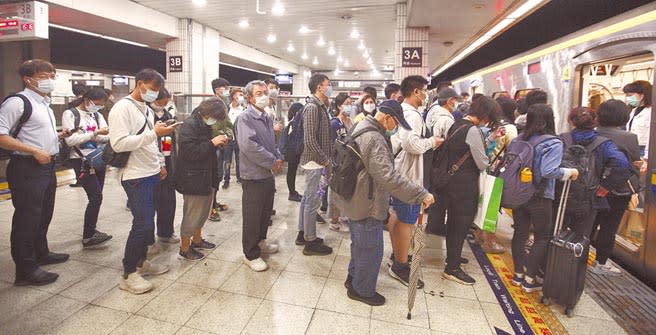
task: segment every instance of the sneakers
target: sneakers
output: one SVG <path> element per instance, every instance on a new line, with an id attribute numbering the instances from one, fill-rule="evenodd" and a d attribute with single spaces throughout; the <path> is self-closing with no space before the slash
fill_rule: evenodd
<path id="1" fill-rule="evenodd" d="M 395 263 L 389 268 L 388 272 L 390 276 L 398 281 L 407 287 L 409 285 L 410 269 L 409 263 L 407 264 L 403 264 Z M 424 288 L 424 282 L 419 278 L 417 285 L 418 290 Z"/>
<path id="2" fill-rule="evenodd" d="M 465 265 L 469 263 L 469 260 L 467 258 L 461 257 L 460 259 L 460 263 L 461 265 Z M 448 263 L 445 259 L 445 265 L 449 264 Z"/>
<path id="3" fill-rule="evenodd" d="M 167 265 L 153 263 L 147 260 L 145 260 L 142 265 L 141 267 L 137 267 L 137 271 L 141 276 L 145 276 L 160 275 L 165 273 L 169 271 L 169 269 Z"/>
<path id="4" fill-rule="evenodd" d="M 535 281 L 532 283 L 527 283 L 529 282 L 525 279 L 522 283 L 521 286 L 523 290 L 527 293 L 535 292 L 537 291 L 541 291 L 542 289 L 542 284 L 541 284 L 536 281 Z"/>
<path id="5" fill-rule="evenodd" d="M 349 232 L 350 230 L 347 219 L 339 218 L 337 223 L 330 223 L 329 228 L 330 230 L 338 232 Z"/>
<path id="6" fill-rule="evenodd" d="M 54 282 L 58 279 L 59 275 L 55 273 L 45 271 L 39 268 L 38 268 L 30 274 L 25 276 L 16 276 L 14 286 L 41 286 L 49 284 Z"/>
<path id="7" fill-rule="evenodd" d="M 324 245 L 323 240 L 317 239 L 305 243 L 305 248 L 304 246 L 303 254 L 307 256 L 320 256 L 332 254 L 333 250 L 331 247 Z"/>
<path id="8" fill-rule="evenodd" d="M 243 258 L 244 265 L 245 264 L 250 267 L 253 271 L 258 272 L 267 271 L 268 267 L 267 263 L 260 257 L 257 258 L 253 260 L 248 260 L 245 255 Z"/>
<path id="9" fill-rule="evenodd" d="M 521 284 L 524 280 L 524 274 L 522 273 L 514 273 L 513 276 L 512 281 L 512 285 L 515 286 L 520 286 Z"/>
<path id="10" fill-rule="evenodd" d="M 217 222 L 221 221 L 221 217 L 217 208 L 213 208 L 208 219 L 209 220 L 213 222 Z"/>
<path id="11" fill-rule="evenodd" d="M 222 189 L 228 189 L 229 187 L 229 181 L 225 181 L 222 186 Z"/>
<path id="12" fill-rule="evenodd" d="M 148 245 L 147 254 L 147 258 L 151 259 L 155 256 L 163 252 L 163 248 L 159 243 L 155 243 L 149 246 Z"/>
<path id="13" fill-rule="evenodd" d="M 300 246 L 301 245 L 305 245 L 306 243 L 304 236 L 304 231 L 299 231 L 297 237 L 295 241 L 295 244 Z M 317 241 L 321 241 L 323 244 L 323 239 L 317 237 L 316 240 Z"/>
<path id="14" fill-rule="evenodd" d="M 352 281 L 353 279 L 351 275 L 349 274 L 346 279 L 344 283 L 344 287 L 349 290 L 353 288 Z"/>
<path id="15" fill-rule="evenodd" d="M 39 258 L 37 260 L 37 264 L 40 265 L 45 265 L 56 264 L 65 262 L 69 259 L 69 255 L 70 254 L 49 252 L 45 257 Z"/>
<path id="16" fill-rule="evenodd" d="M 153 284 L 143 278 L 139 273 L 135 272 L 128 275 L 127 278 L 121 275 L 120 281 L 119 288 L 133 294 L 142 294 L 147 292 L 153 289 Z"/>
<path id="17" fill-rule="evenodd" d="M 95 232 L 91 238 L 86 238 L 82 240 L 82 243 L 84 248 L 88 248 L 100 245 L 110 240 L 113 236 L 99 231 L 95 231 Z"/>
<path id="18" fill-rule="evenodd" d="M 217 203 L 216 209 L 219 211 L 227 211 L 228 209 L 228 205 L 226 204 L 221 203 Z"/>
<path id="19" fill-rule="evenodd" d="M 257 244 L 260 248 L 262 253 L 267 254 L 273 254 L 278 252 L 279 248 L 277 244 L 271 244 L 266 242 L 268 241 L 264 240 L 262 240 Z"/>
<path id="20" fill-rule="evenodd" d="M 84 186 L 78 181 L 77 182 L 73 184 L 69 184 L 69 187 L 74 188 L 79 188 Z"/>
<path id="21" fill-rule="evenodd" d="M 196 244 L 192 242 L 191 245 L 194 249 L 205 250 L 211 250 L 216 248 L 216 244 L 210 242 L 205 240 L 206 239 L 201 239 L 201 242 L 198 244 Z"/>
<path id="22" fill-rule="evenodd" d="M 294 193 L 296 194 L 290 194 L 288 198 L 289 201 L 300 202 L 301 202 L 303 196 L 298 193 Z"/>
<path id="23" fill-rule="evenodd" d="M 395 260 L 395 256 L 394 252 L 392 252 L 389 258 L 388 263 L 387 262 L 388 267 L 390 267 L 394 264 Z M 408 255 L 408 264 L 411 264 L 413 259 L 413 255 Z"/>
<path id="24" fill-rule="evenodd" d="M 616 276 L 620 275 L 622 272 L 620 269 L 608 263 L 602 265 L 597 261 L 595 261 L 591 269 L 590 269 L 593 273 L 601 275 L 605 275 Z"/>
<path id="25" fill-rule="evenodd" d="M 181 250 L 179 251 L 179 255 L 182 259 L 190 261 L 199 261 L 205 258 L 207 256 L 206 255 L 198 251 L 194 248 L 191 245 L 187 251 L 188 252 L 184 252 Z"/>
<path id="26" fill-rule="evenodd" d="M 180 242 L 180 238 L 177 235 L 173 234 L 169 237 L 159 237 L 158 235 L 158 241 L 162 243 L 176 244 Z"/>
<path id="27" fill-rule="evenodd" d="M 466 273 L 460 268 L 459 268 L 455 270 L 447 270 L 446 268 L 442 275 L 443 278 L 459 283 L 463 285 L 474 285 L 476 281 L 475 280 L 475 279 L 470 276 Z"/>
<path id="28" fill-rule="evenodd" d="M 350 299 L 362 302 L 369 305 L 374 306 L 379 306 L 384 305 L 386 300 L 385 297 L 376 292 L 373 297 L 365 297 L 358 294 L 355 290 L 355 289 L 352 288 L 347 290 L 347 295 Z"/>

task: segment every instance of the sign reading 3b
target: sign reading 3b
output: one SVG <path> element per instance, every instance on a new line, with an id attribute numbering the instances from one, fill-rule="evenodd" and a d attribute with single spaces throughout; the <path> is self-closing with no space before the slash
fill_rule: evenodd
<path id="1" fill-rule="evenodd" d="M 423 67 L 423 47 L 402 47 L 402 67 Z"/>
<path id="2" fill-rule="evenodd" d="M 0 4 L 0 42 L 11 41 L 33 40 L 38 39 L 49 39 L 48 30 L 49 26 L 48 15 L 48 5 L 37 1 L 28 1 L 26 2 L 7 4 Z"/>

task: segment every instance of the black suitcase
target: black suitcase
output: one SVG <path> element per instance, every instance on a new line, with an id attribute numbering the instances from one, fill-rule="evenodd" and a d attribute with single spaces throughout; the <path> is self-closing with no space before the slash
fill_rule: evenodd
<path id="1" fill-rule="evenodd" d="M 576 233 L 569 229 L 562 229 L 567 202 L 571 181 L 567 180 L 564 184 L 556 217 L 556 221 L 554 229 L 554 235 L 549 244 L 548 249 L 543 288 L 542 303 L 546 305 L 552 302 L 564 306 L 566 315 L 571 317 L 574 309 L 581 296 L 584 287 L 590 241 L 586 236 L 576 237 Z"/>

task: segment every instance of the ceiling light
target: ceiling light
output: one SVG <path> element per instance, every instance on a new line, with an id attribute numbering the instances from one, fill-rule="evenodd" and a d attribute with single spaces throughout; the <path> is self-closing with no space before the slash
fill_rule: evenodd
<path id="1" fill-rule="evenodd" d="M 318 58 L 315 56 L 312 63 L 314 65 L 318 65 L 319 63 Z"/>
<path id="2" fill-rule="evenodd" d="M 331 56 L 336 54 L 336 52 L 334 48 L 335 47 L 330 47 L 328 51 L 328 54 L 331 55 Z"/>
<path id="3" fill-rule="evenodd" d="M 378 70 L 374 69 L 373 69 L 372 74 L 375 76 L 379 76 L 380 74 L 380 72 Z"/>
<path id="4" fill-rule="evenodd" d="M 370 55 L 369 54 L 367 50 L 365 50 L 365 51 L 362 55 L 363 58 L 369 58 Z"/>
<path id="5" fill-rule="evenodd" d="M 395 68 L 391 65 L 385 65 L 383 68 L 384 71 L 393 71 L 394 69 Z"/>
<path id="6" fill-rule="evenodd" d="M 356 39 L 360 37 L 360 33 L 356 30 L 358 29 L 353 28 L 352 32 L 351 30 L 350 36 L 352 39 Z"/>
<path id="7" fill-rule="evenodd" d="M 354 75 L 357 75 L 355 76 L 359 75 L 359 73 L 357 70 L 355 73 L 354 71 Z"/>
<path id="8" fill-rule="evenodd" d="M 270 43 L 274 43 L 276 40 L 277 39 L 275 34 L 272 33 L 267 36 L 267 41 Z"/>
<path id="9" fill-rule="evenodd" d="M 343 64 L 345 67 L 349 67 L 350 65 L 349 61 L 348 60 L 344 60 Z"/>
<path id="10" fill-rule="evenodd" d="M 281 16 L 284 14 L 285 10 L 285 8 L 283 4 L 278 0 L 273 6 L 271 10 L 272 14 L 275 16 Z"/>
<path id="11" fill-rule="evenodd" d="M 343 60 L 342 56 L 340 55 L 339 55 L 336 61 L 339 63 L 341 63 Z"/>
<path id="12" fill-rule="evenodd" d="M 294 46 L 290 43 L 287 48 L 287 51 L 290 52 L 290 53 L 295 51 L 295 50 Z"/>
<path id="13" fill-rule="evenodd" d="M 192 0 L 193 4 L 197 5 L 198 6 L 202 6 L 206 5 L 207 1 L 205 0 Z"/>
<path id="14" fill-rule="evenodd" d="M 305 25 L 301 25 L 299 29 L 299 33 L 304 34 L 306 34 L 310 32 L 309 28 Z"/>
<path id="15" fill-rule="evenodd" d="M 366 62 L 368 63 L 366 64 L 372 64 L 373 62 L 371 58 L 368 58 Z"/>
<path id="16" fill-rule="evenodd" d="M 308 58 L 308 56 L 306 52 L 304 52 L 301 57 L 303 60 L 307 60 Z"/>
<path id="17" fill-rule="evenodd" d="M 249 26 L 249 24 L 248 20 L 244 19 L 239 21 L 239 26 L 242 28 L 248 28 Z"/>
<path id="18" fill-rule="evenodd" d="M 370 64 L 369 63 L 370 69 L 375 70 L 375 68 L 376 68 L 374 64 Z"/>
<path id="19" fill-rule="evenodd" d="M 358 46 L 358 49 L 361 50 L 365 49 L 365 46 L 363 40 L 360 40 L 360 42 Z"/>
<path id="20" fill-rule="evenodd" d="M 324 36 L 320 36 L 317 42 L 316 41 L 317 46 L 324 47 L 326 43 L 323 37 Z"/>
<path id="21" fill-rule="evenodd" d="M 334 71 L 334 76 L 338 76 L 340 73 L 340 71 L 337 67 Z"/>

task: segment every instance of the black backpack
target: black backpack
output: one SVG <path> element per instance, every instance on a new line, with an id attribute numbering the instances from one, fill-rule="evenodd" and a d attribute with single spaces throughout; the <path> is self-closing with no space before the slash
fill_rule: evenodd
<path id="1" fill-rule="evenodd" d="M 567 212 L 577 214 L 582 214 L 587 213 L 592 206 L 593 199 L 603 177 L 596 160 L 594 152 L 596 148 L 610 140 L 602 136 L 598 136 L 590 143 L 584 146 L 574 142 L 571 133 L 564 133 L 560 135 L 565 149 L 561 163 L 561 167 L 568 168 L 576 168 L 579 172 L 578 178 L 574 181 L 571 184 L 567 201 Z"/>
<path id="2" fill-rule="evenodd" d="M 346 200 L 350 200 L 354 196 L 358 175 L 364 167 L 358 146 L 354 139 L 367 132 L 372 131 L 379 131 L 375 128 L 370 126 L 346 135 L 335 140 L 335 144 L 332 151 L 330 160 L 331 164 L 331 173 L 329 183 L 331 190 L 338 194 Z"/>
<path id="3" fill-rule="evenodd" d="M 69 146 L 66 142 L 64 138 L 60 138 L 60 147 L 59 156 L 64 163 L 69 163 L 70 159 L 71 150 L 75 150 L 82 158 L 83 156 L 78 148 Z M 81 115 L 78 109 L 74 107 L 70 109 L 73 114 L 74 118 L 74 127 L 69 131 L 73 132 L 77 131 L 80 126 L 81 119 Z M 100 126 L 98 113 L 94 113 L 94 118 L 99 128 Z"/>
<path id="4" fill-rule="evenodd" d="M 3 105 L 10 97 L 17 97 L 21 99 L 24 104 L 24 108 L 23 113 L 16 124 L 11 133 L 12 138 L 16 138 L 24 125 L 30 118 L 32 114 L 32 107 L 31 103 L 28 98 L 21 94 L 17 94 L 8 95 L 3 101 Z M 0 148 L 0 160 L 8 160 L 13 151 L 11 151 Z"/>

